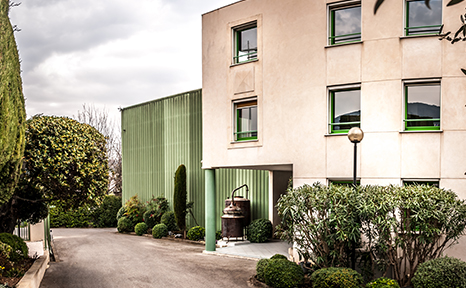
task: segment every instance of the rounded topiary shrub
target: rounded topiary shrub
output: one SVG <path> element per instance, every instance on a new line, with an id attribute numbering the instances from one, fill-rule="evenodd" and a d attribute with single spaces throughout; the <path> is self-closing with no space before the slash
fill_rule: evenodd
<path id="1" fill-rule="evenodd" d="M 156 212 L 148 210 L 143 215 L 143 220 L 145 224 L 146 224 L 148 228 L 152 228 L 153 227 L 157 224 L 159 224 L 158 220 L 155 214 L 154 216 L 154 213 Z"/>
<path id="2" fill-rule="evenodd" d="M 161 223 L 166 225 L 168 231 L 178 231 L 179 229 L 177 225 L 176 224 L 175 215 L 173 211 L 168 211 L 163 214 L 161 219 Z"/>
<path id="3" fill-rule="evenodd" d="M 272 228 L 272 223 L 267 219 L 257 219 L 253 221 L 252 221 L 247 230 L 247 238 L 250 242 L 257 243 L 262 243 L 266 241 L 270 238 L 272 237 L 273 227 Z"/>
<path id="4" fill-rule="evenodd" d="M 445 257 L 443 258 L 439 258 L 427 261 L 419 265 L 417 270 L 414 275 L 412 282 L 415 288 L 426 288 L 449 287 L 462 288 L 466 287 L 466 262 L 452 257 Z"/>
<path id="5" fill-rule="evenodd" d="M 136 224 L 135 229 L 136 230 L 134 230 L 137 235 L 141 236 L 146 233 L 147 233 L 148 228 L 146 224 L 143 222 Z"/>
<path id="6" fill-rule="evenodd" d="M 11 246 L 12 250 L 10 254 L 10 260 L 14 262 L 21 259 L 29 257 L 28 256 L 28 248 L 24 240 L 17 236 L 9 233 L 0 233 L 0 242 L 4 243 L 10 246 Z"/>
<path id="7" fill-rule="evenodd" d="M 152 229 L 152 236 L 155 238 L 159 239 L 168 235 L 168 229 L 166 225 L 164 224 L 156 224 Z"/>
<path id="8" fill-rule="evenodd" d="M 127 232 L 131 232 L 132 230 L 132 221 L 126 217 L 122 217 L 118 220 L 117 227 L 118 232 L 122 233 Z"/>
<path id="9" fill-rule="evenodd" d="M 200 226 L 197 226 L 190 228 L 187 234 L 187 238 L 190 240 L 195 241 L 203 240 L 205 235 L 205 228 Z"/>
<path id="10" fill-rule="evenodd" d="M 273 260 L 274 259 L 282 259 L 287 260 L 289 259 L 285 256 L 281 254 L 276 254 L 271 257 L 269 258 Z"/>
<path id="11" fill-rule="evenodd" d="M 284 259 L 274 259 L 269 261 L 265 268 L 264 277 L 266 284 L 275 288 L 289 288 L 296 287 L 303 283 L 304 278 L 304 274 L 301 267 L 295 263 Z"/>
<path id="12" fill-rule="evenodd" d="M 393 279 L 382 277 L 371 282 L 366 284 L 366 288 L 400 288 L 400 287 L 397 281 Z"/>
<path id="13" fill-rule="evenodd" d="M 360 288 L 363 282 L 363 277 L 359 273 L 352 269 L 348 268 L 339 268 L 332 267 L 320 269 L 314 272 L 311 277 L 311 281 L 314 288 L 338 288 L 342 287 L 349 288 Z"/>
<path id="14" fill-rule="evenodd" d="M 262 259 L 258 261 L 256 265 L 256 276 L 257 280 L 262 281 L 260 282 L 265 282 L 265 270 L 270 260 L 271 259 Z"/>

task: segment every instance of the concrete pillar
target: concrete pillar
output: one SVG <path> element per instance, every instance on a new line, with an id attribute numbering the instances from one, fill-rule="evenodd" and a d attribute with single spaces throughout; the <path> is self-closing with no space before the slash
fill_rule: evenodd
<path id="1" fill-rule="evenodd" d="M 205 251 L 216 251 L 216 193 L 215 189 L 216 185 L 215 176 L 215 169 L 205 169 L 205 191 L 206 223 L 206 238 Z"/>

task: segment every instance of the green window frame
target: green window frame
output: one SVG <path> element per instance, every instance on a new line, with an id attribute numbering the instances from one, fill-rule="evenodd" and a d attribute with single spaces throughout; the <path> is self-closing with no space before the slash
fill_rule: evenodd
<path id="1" fill-rule="evenodd" d="M 333 6 L 329 7 L 329 45 L 334 45 L 347 43 L 360 42 L 361 40 L 361 2 L 353 2 L 343 5 Z"/>
<path id="2" fill-rule="evenodd" d="M 248 62 L 256 60 L 258 51 L 257 44 L 257 22 L 253 22 L 233 29 L 234 41 L 234 50 L 233 63 L 236 64 Z"/>
<path id="3" fill-rule="evenodd" d="M 257 140 L 258 136 L 257 125 L 257 100 L 252 100 L 243 102 L 235 103 L 235 130 L 234 134 L 235 138 L 235 141 L 244 141 Z"/>
<path id="4" fill-rule="evenodd" d="M 442 0 L 430 0 L 430 8 L 426 7 L 425 0 L 406 0 L 406 4 L 405 27 L 405 36 L 420 35 L 434 35 L 439 33 L 442 23 Z"/>
<path id="5" fill-rule="evenodd" d="M 360 105 L 360 87 L 355 88 L 351 88 L 334 90 L 330 90 L 330 120 L 329 127 L 330 133 L 334 134 L 341 133 L 347 133 L 353 127 L 360 127 L 361 122 L 360 119 L 361 114 Z"/>
<path id="6" fill-rule="evenodd" d="M 417 131 L 440 130 L 441 97 L 441 87 L 440 82 L 427 82 L 425 83 L 408 83 L 404 85 L 405 104 L 404 127 L 405 131 Z"/>

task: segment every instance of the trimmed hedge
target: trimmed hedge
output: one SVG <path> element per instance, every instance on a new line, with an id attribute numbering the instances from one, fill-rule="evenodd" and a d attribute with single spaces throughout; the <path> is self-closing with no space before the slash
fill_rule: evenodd
<path id="1" fill-rule="evenodd" d="M 136 224 L 134 232 L 139 236 L 142 236 L 143 234 L 147 233 L 148 228 L 146 224 L 143 222 Z"/>
<path id="2" fill-rule="evenodd" d="M 156 224 L 152 229 L 152 234 L 153 238 L 155 238 L 159 239 L 168 235 L 168 229 L 166 225 L 164 224 Z"/>
<path id="3" fill-rule="evenodd" d="M 441 288 L 445 287 L 466 288 L 466 262 L 462 261 L 462 260 L 450 257 L 445 257 L 443 258 L 439 258 L 427 261 L 419 265 L 412 280 L 414 288 Z"/>
<path id="4" fill-rule="evenodd" d="M 256 267 L 256 277 L 259 281 L 264 282 L 265 282 L 265 270 L 270 260 L 271 259 L 261 259 L 257 262 Z"/>
<path id="5" fill-rule="evenodd" d="M 343 287 L 348 288 L 360 288 L 363 282 L 363 277 L 359 273 L 352 269 L 348 268 L 341 268 L 332 267 L 320 269 L 314 272 L 311 277 L 311 281 L 314 288 L 339 288 Z"/>
<path id="6" fill-rule="evenodd" d="M 187 239 L 194 241 L 199 241 L 204 239 L 205 235 L 205 228 L 200 226 L 197 226 L 190 228 L 187 234 Z"/>
<path id="7" fill-rule="evenodd" d="M 257 219 L 253 221 L 252 221 L 247 230 L 247 238 L 250 242 L 257 243 L 261 243 L 266 242 L 269 238 L 273 237 L 272 236 L 273 229 L 271 221 L 267 219 Z"/>
<path id="8" fill-rule="evenodd" d="M 301 267 L 295 263 L 284 259 L 274 259 L 270 260 L 265 268 L 264 275 L 265 282 L 266 284 L 275 288 L 292 288 L 297 286 L 303 283 L 304 279 L 304 275 L 303 271 Z"/>
<path id="9" fill-rule="evenodd" d="M 126 217 L 121 217 L 118 221 L 117 228 L 118 232 L 122 233 L 127 232 L 132 232 L 132 221 Z"/>
<path id="10" fill-rule="evenodd" d="M 179 229 L 179 228 L 176 223 L 174 211 L 168 211 L 163 214 L 161 219 L 161 223 L 166 225 L 169 232 L 170 231 L 178 231 Z"/>

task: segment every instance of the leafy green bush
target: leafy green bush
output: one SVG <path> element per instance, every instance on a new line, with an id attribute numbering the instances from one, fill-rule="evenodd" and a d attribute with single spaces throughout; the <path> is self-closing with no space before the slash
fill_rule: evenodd
<path id="1" fill-rule="evenodd" d="M 247 230 L 247 238 L 250 242 L 257 243 L 262 243 L 266 241 L 270 238 L 272 237 L 273 227 L 272 228 L 272 223 L 267 219 L 257 219 L 253 221 L 252 221 Z"/>
<path id="2" fill-rule="evenodd" d="M 205 235 L 205 228 L 200 226 L 197 226 L 190 228 L 187 234 L 187 238 L 190 240 L 195 241 L 203 240 Z"/>
<path id="3" fill-rule="evenodd" d="M 349 268 L 341 268 L 332 267 L 320 269 L 314 272 L 311 276 L 311 280 L 314 288 L 338 288 L 342 287 L 349 288 L 360 288 L 363 282 L 363 277 L 357 272 Z"/>
<path id="4" fill-rule="evenodd" d="M 60 202 L 56 202 L 50 209 L 50 219 L 52 228 L 64 227 L 69 228 L 87 228 L 92 225 L 92 210 L 95 207 L 91 206 L 85 205 L 76 209 L 64 209 Z"/>
<path id="5" fill-rule="evenodd" d="M 139 222 L 141 223 L 136 224 L 134 232 L 139 236 L 141 236 L 146 233 L 147 233 L 148 228 L 146 224 L 143 222 Z"/>
<path id="6" fill-rule="evenodd" d="M 156 224 L 152 229 L 152 234 L 153 238 L 155 238 L 159 239 L 168 235 L 168 229 L 166 225 L 164 224 Z"/>
<path id="7" fill-rule="evenodd" d="M 219 230 L 217 231 L 216 232 L 216 240 L 221 240 L 222 238 L 222 232 L 223 231 Z"/>
<path id="8" fill-rule="evenodd" d="M 175 215 L 173 211 L 168 211 L 163 214 L 161 219 L 161 223 L 166 225 L 168 231 L 179 231 L 179 227 L 176 224 Z"/>
<path id="9" fill-rule="evenodd" d="M 123 233 L 125 232 L 129 232 L 133 231 L 132 221 L 126 217 L 121 217 L 118 221 L 117 228 L 118 232 Z"/>
<path id="10" fill-rule="evenodd" d="M 10 256 L 13 251 L 12 247 L 6 243 L 0 242 L 0 258 L 3 257 L 6 259 L 10 259 Z"/>
<path id="11" fill-rule="evenodd" d="M 14 262 L 21 259 L 28 258 L 28 248 L 24 240 L 17 236 L 9 233 L 0 233 L 0 242 L 7 244 L 7 245 L 11 246 L 12 250 L 10 254 L 10 260 Z"/>
<path id="12" fill-rule="evenodd" d="M 270 260 L 271 259 L 261 259 L 257 262 L 256 267 L 256 277 L 259 281 L 264 282 L 265 282 L 265 270 Z"/>
<path id="13" fill-rule="evenodd" d="M 146 211 L 144 214 L 144 221 L 148 226 L 150 228 L 159 223 L 160 223 L 162 215 L 166 212 L 169 211 L 169 206 L 168 201 L 165 197 L 161 196 L 157 196 L 159 197 L 153 198 L 149 201 L 146 202 Z"/>
<path id="14" fill-rule="evenodd" d="M 439 258 L 427 261 L 419 265 L 412 280 L 414 288 L 438 288 L 449 287 L 462 288 L 466 287 L 466 262 L 455 258 L 447 257 Z"/>
<path id="15" fill-rule="evenodd" d="M 400 287 L 397 281 L 393 279 L 382 277 L 371 282 L 366 284 L 366 288 L 400 288 Z"/>
<path id="16" fill-rule="evenodd" d="M 116 217 L 119 210 L 122 206 L 122 201 L 121 197 L 116 196 L 112 195 L 106 195 L 101 203 L 98 208 L 94 210 L 92 214 L 93 222 L 95 227 L 117 227 L 117 221 Z"/>
<path id="17" fill-rule="evenodd" d="M 120 218 L 125 216 L 126 211 L 126 207 L 124 206 L 122 206 L 118 211 L 116 217 L 117 222 Z"/>
<path id="18" fill-rule="evenodd" d="M 289 187 L 287 193 L 281 196 L 277 205 L 278 213 L 282 221 L 276 228 L 280 238 L 297 244 L 297 252 L 303 257 L 305 261 L 312 260 L 321 268 L 336 266 L 348 266 L 350 262 L 348 253 L 351 241 L 359 242 L 361 234 L 357 211 L 357 194 L 353 188 L 339 185 L 326 186 L 318 183 L 295 188 Z"/>
<path id="19" fill-rule="evenodd" d="M 358 214 L 362 224 L 362 231 L 368 239 L 373 239 L 366 244 L 378 258 L 376 263 L 394 267 L 394 278 L 402 286 L 411 286 L 411 280 L 419 264 L 440 257 L 447 248 L 457 243 L 458 239 L 464 234 L 466 227 L 466 201 L 462 200 L 452 191 L 425 185 L 408 185 L 403 187 L 393 186 L 382 187 L 378 186 L 366 186 L 358 191 L 359 195 Z"/>
<path id="20" fill-rule="evenodd" d="M 288 288 L 296 287 L 303 283 L 304 278 L 304 274 L 300 266 L 293 262 L 283 259 L 274 259 L 269 261 L 265 268 L 264 275 L 265 283 L 270 286 L 277 288 Z"/>
<path id="21" fill-rule="evenodd" d="M 287 257 L 281 254 L 276 254 L 271 257 L 269 258 L 273 260 L 274 259 L 281 259 L 288 260 Z"/>
<path id="22" fill-rule="evenodd" d="M 133 230 L 134 226 L 138 223 L 143 222 L 143 215 L 145 211 L 144 205 L 139 199 L 137 194 L 133 196 L 125 203 L 126 212 L 124 214 L 125 217 L 131 220 L 132 224 L 131 231 Z"/>

